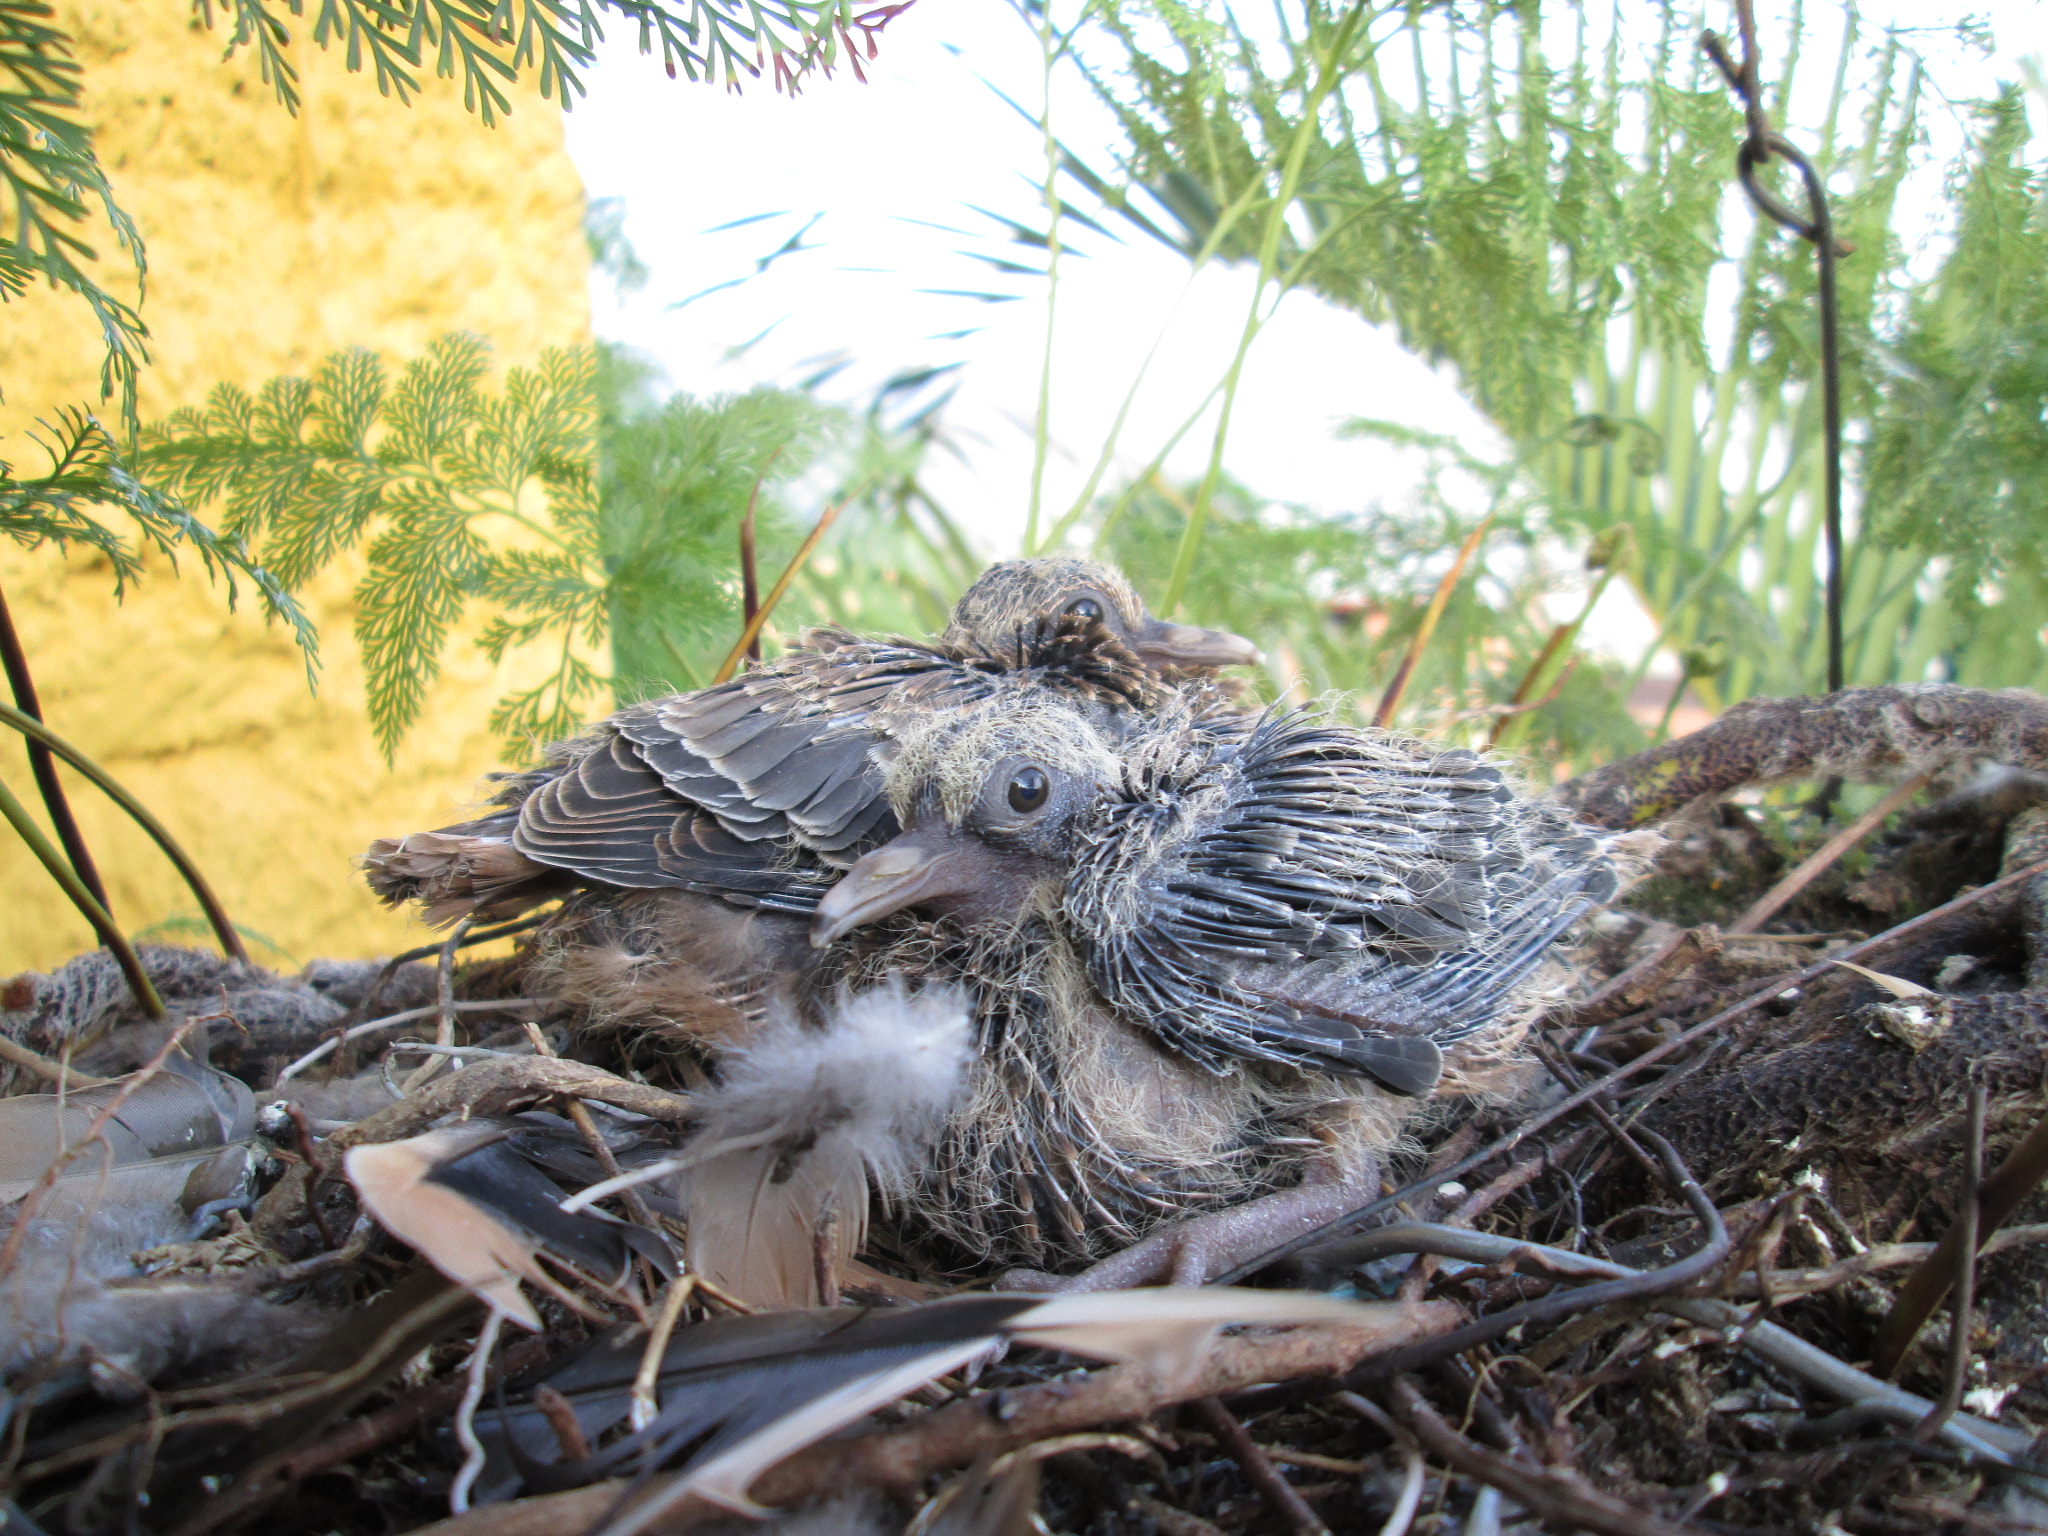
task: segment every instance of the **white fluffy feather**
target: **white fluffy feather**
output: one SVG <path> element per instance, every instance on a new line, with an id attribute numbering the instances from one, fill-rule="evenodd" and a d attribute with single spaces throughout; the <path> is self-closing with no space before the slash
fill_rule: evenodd
<path id="1" fill-rule="evenodd" d="M 924 1155 L 965 1090 L 972 1040 L 969 1003 L 961 989 L 935 986 L 913 995 L 898 977 L 878 987 L 834 1000 L 820 1029 L 777 1013 L 722 1060 L 718 1087 L 698 1096 L 699 1129 L 684 1154 L 689 1164 L 679 1191 L 689 1214 L 688 1259 L 695 1271 L 757 1306 L 790 1307 L 818 1304 L 818 1233 L 830 1230 L 826 1256 L 835 1271 L 852 1260 L 865 1236 L 870 1186 L 887 1203 L 905 1194 Z"/>

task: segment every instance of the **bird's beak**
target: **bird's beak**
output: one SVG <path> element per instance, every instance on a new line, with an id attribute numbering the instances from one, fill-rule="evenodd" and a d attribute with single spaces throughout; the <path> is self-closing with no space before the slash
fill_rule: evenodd
<path id="1" fill-rule="evenodd" d="M 1191 670 L 1255 664 L 1264 658 L 1254 643 L 1234 633 L 1169 623 L 1151 618 L 1135 642 L 1135 651 L 1149 665 L 1159 670 Z"/>
<path id="2" fill-rule="evenodd" d="M 983 849 L 971 839 L 942 825 L 908 831 L 861 858 L 819 903 L 810 932 L 811 945 L 821 949 L 849 931 L 906 908 L 947 896 L 966 896 L 979 892 L 989 875 Z"/>

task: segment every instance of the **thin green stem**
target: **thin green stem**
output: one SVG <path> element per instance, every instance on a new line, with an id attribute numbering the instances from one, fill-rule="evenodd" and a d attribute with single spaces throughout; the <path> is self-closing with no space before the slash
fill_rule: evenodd
<path id="1" fill-rule="evenodd" d="M 251 963 L 247 950 L 214 891 L 181 845 L 136 797 L 115 780 L 89 756 L 25 712 L 0 703 L 0 724 L 7 725 L 66 761 L 116 803 L 150 836 L 178 871 L 206 915 L 225 954 L 245 964 Z M 105 903 L 95 903 L 104 911 Z"/>
<path id="2" fill-rule="evenodd" d="M 1060 232 L 1062 205 L 1058 188 L 1059 146 L 1052 127 L 1052 99 L 1054 68 L 1061 51 L 1055 47 L 1051 0 L 1041 0 L 1040 42 L 1042 55 L 1043 103 L 1041 122 L 1046 162 L 1045 178 L 1042 189 L 1048 215 L 1045 313 L 1045 329 L 1034 431 L 1033 458 L 1028 511 L 1023 543 L 1025 553 L 1037 553 L 1045 471 L 1049 457 L 1051 386 L 1055 342 L 1061 244 Z"/>
<path id="3" fill-rule="evenodd" d="M 1191 429 L 1197 424 L 1224 387 L 1224 381 L 1220 377 L 1203 398 L 1170 435 L 1143 469 L 1127 483 L 1107 512 L 1095 535 L 1098 545 L 1107 538 L 1143 488 L 1157 477 L 1167 457 Z"/>
<path id="4" fill-rule="evenodd" d="M 700 689 L 706 686 L 701 674 L 666 631 L 662 630 L 657 632 L 659 640 L 679 669 L 681 678 L 693 690 Z"/>
<path id="5" fill-rule="evenodd" d="M 1236 350 L 1223 379 L 1221 404 L 1207 467 L 1181 538 L 1160 612 L 1172 614 L 1180 602 L 1197 553 L 1218 483 L 1244 361 L 1252 344 L 1269 315 L 1259 313 L 1278 268 L 1279 250 L 1287 215 L 1299 192 L 1307 153 L 1316 132 L 1322 106 L 1342 79 L 1341 65 L 1368 14 L 1365 0 L 1357 0 L 1336 28 L 1330 44 L 1318 57 L 1315 82 L 1303 100 L 1301 117 L 1289 139 L 1280 182 L 1267 209 L 1259 253 L 1258 274 Z"/>
<path id="6" fill-rule="evenodd" d="M 1568 665 L 1571 652 L 1584 625 L 1617 573 L 1618 561 L 1610 561 L 1591 586 L 1576 616 L 1555 631 L 1509 702 L 1517 707 L 1542 696 L 1542 690 L 1552 679 L 1558 665 Z M 1514 751 L 1531 724 L 1531 714 L 1523 713 L 1500 718 L 1488 743 L 1489 750 Z"/>
<path id="7" fill-rule="evenodd" d="M 1090 506 L 1112 461 L 1131 408 L 1151 366 L 1194 282 L 1195 269 L 1191 269 L 1187 281 L 1135 373 L 1124 395 L 1086 482 L 1072 504 L 1047 533 L 1042 548 L 1056 548 Z M 1029 553 L 1040 553 L 1041 549 L 1029 549 Z"/>
<path id="8" fill-rule="evenodd" d="M 98 935 L 102 944 L 114 955 L 140 1008 L 153 1022 L 165 1019 L 167 1011 L 128 939 L 121 933 L 104 906 L 94 899 L 56 847 L 49 840 L 4 782 L 0 780 L 0 817 L 10 824 Z"/>

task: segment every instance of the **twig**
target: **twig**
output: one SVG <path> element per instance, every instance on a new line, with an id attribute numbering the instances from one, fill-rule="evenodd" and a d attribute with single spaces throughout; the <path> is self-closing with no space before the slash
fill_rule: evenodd
<path id="1" fill-rule="evenodd" d="M 1542 705 L 1529 705 L 1526 701 L 1529 693 L 1558 651 L 1577 630 L 1579 623 L 1568 621 L 1556 626 L 1524 674 L 1507 706 L 1496 706 L 1486 711 L 1497 718 L 1487 740 L 1487 750 L 1494 750 L 1498 745 L 1502 731 L 1510 717 L 1522 714 Z M 1546 703 L 1557 696 L 1575 665 L 1577 658 L 1573 658 L 1544 701 Z"/>
<path id="2" fill-rule="evenodd" d="M 351 1347 L 345 1363 L 317 1371 L 309 1381 L 298 1371 L 280 1376 L 294 1385 L 246 1400 L 160 1415 L 145 1423 L 128 1422 L 109 1432 L 68 1446 L 18 1470 L 16 1487 L 119 1454 L 141 1439 L 161 1440 L 174 1431 L 226 1425 L 265 1435 L 303 1409 L 318 1408 L 328 1413 L 344 1412 L 478 1304 L 465 1289 L 431 1274 L 432 1291 L 422 1302 L 394 1319 L 387 1331 L 364 1340 L 359 1333 L 341 1335 Z M 276 1383 L 261 1377 L 220 1384 L 214 1391 L 262 1390 Z"/>
<path id="3" fill-rule="evenodd" d="M 841 1298 L 835 1255 L 837 1250 L 839 1218 L 835 1193 L 827 1197 L 812 1234 L 812 1255 L 814 1282 L 817 1293 L 817 1305 L 828 1308 L 839 1306 Z"/>
<path id="4" fill-rule="evenodd" d="M 464 1460 L 451 1485 L 449 1495 L 451 1511 L 458 1515 L 469 1509 L 469 1492 L 486 1465 L 486 1451 L 475 1432 L 474 1416 L 483 1396 L 490 1359 L 506 1314 L 494 1304 L 490 1310 L 469 1358 L 465 1374 L 465 1389 L 458 1406 L 454 1421 L 455 1438 L 464 1451 Z"/>
<path id="5" fill-rule="evenodd" d="M 1592 1256 L 1502 1236 L 1433 1224 L 1409 1222 L 1390 1225 L 1354 1239 L 1361 1262 L 1393 1254 L 1426 1252 L 1482 1264 L 1511 1261 L 1560 1275 L 1623 1277 L 1642 1273 Z M 1738 1339 L 1741 1347 L 1784 1372 L 1893 1422 L 1911 1426 L 1923 1419 L 1933 1404 L 1852 1367 L 1774 1323 L 1762 1321 Z M 1942 1440 L 1965 1453 L 2004 1465 L 2026 1459 L 2032 1441 L 2026 1432 L 1959 1413 L 1941 1428 Z M 1739 1332 L 1746 1320 L 1742 1309 L 1724 1301 L 1666 1295 L 1655 1300 L 1652 1309 L 1713 1329 Z M 1240 1411 L 1264 1411 L 1327 1394 L 1328 1385 L 1294 1383 L 1246 1394 L 1235 1402 Z"/>
<path id="6" fill-rule="evenodd" d="M 1982 1082 L 1972 1082 L 1969 1092 L 1966 1133 L 1955 1227 L 1960 1230 L 1955 1256 L 1951 1331 L 1945 1365 L 1943 1392 L 1936 1406 L 1913 1430 L 1913 1439 L 1929 1442 L 1960 1407 L 1967 1381 L 1972 1323 L 1987 1092 Z"/>
<path id="7" fill-rule="evenodd" d="M 1453 1468 L 1502 1491 L 1529 1510 L 1543 1526 L 1577 1527 L 1611 1536 L 1697 1536 L 1698 1526 L 1676 1524 L 1593 1488 L 1572 1473 L 1532 1466 L 1480 1445 L 1458 1432 L 1430 1405 L 1409 1377 L 1397 1377 L 1389 1387 L 1392 1410 L 1427 1448 Z"/>
<path id="8" fill-rule="evenodd" d="M 1403 1456 L 1404 1469 L 1403 1483 L 1392 1511 L 1379 1532 L 1379 1536 L 1404 1536 L 1412 1524 L 1425 1484 L 1426 1467 L 1419 1445 L 1412 1434 L 1376 1404 L 1352 1392 L 1337 1392 L 1331 1400 L 1373 1423 L 1391 1438 Z"/>
<path id="9" fill-rule="evenodd" d="M 756 548 L 756 510 L 759 495 L 769 469 L 784 446 L 779 443 L 769 454 L 753 484 L 739 531 L 743 605 L 743 627 L 755 628 L 754 621 L 760 608 Z M 757 627 L 755 636 L 747 651 L 748 658 L 757 665 L 762 658 Z"/>
<path id="10" fill-rule="evenodd" d="M 908 1491 L 932 1474 L 1023 1447 L 1035 1441 L 1100 1425 L 1136 1421 L 1177 1403 L 1238 1392 L 1258 1382 L 1332 1375 L 1396 1341 L 1441 1330 L 1456 1322 L 1459 1310 L 1443 1302 L 1400 1309 L 1378 1328 L 1299 1328 L 1272 1334 L 1230 1336 L 1217 1341 L 1194 1376 L 1163 1381 L 1141 1366 L 1122 1366 L 994 1394 L 976 1394 L 891 1429 L 817 1443 L 770 1468 L 748 1492 L 760 1504 L 781 1507 L 859 1487 Z M 567 1492 L 524 1499 L 437 1523 L 414 1536 L 553 1536 L 589 1528 L 614 1509 L 627 1484 L 614 1480 Z M 664 1531 L 729 1517 L 729 1511 L 686 1500 L 665 1516 Z"/>
<path id="11" fill-rule="evenodd" d="M 727 682 L 737 671 L 740 660 L 756 642 L 768 619 L 792 582 L 851 496 L 828 506 L 785 567 L 758 610 L 744 626 L 741 635 L 714 676 L 713 684 Z"/>
<path id="12" fill-rule="evenodd" d="M 1582 659 L 1575 655 L 1569 660 L 1557 679 L 1543 697 L 1532 702 L 1489 705 L 1459 711 L 1449 718 L 1456 723 L 1489 718 L 1495 722 L 1495 729 L 1490 738 L 1488 750 L 1492 750 L 1502 726 L 1512 719 L 1539 711 L 1555 702 Z M 1306 703 L 1306 691 L 1297 685 L 1295 698 Z"/>
<path id="13" fill-rule="evenodd" d="M 89 1075 L 70 1067 L 68 1063 L 55 1061 L 0 1034 L 0 1058 L 12 1063 L 67 1089 L 83 1089 L 103 1086 L 116 1080 Z"/>
<path id="14" fill-rule="evenodd" d="M 445 1115 L 455 1113 L 483 1116 L 500 1115 L 545 1098 L 572 1095 L 663 1121 L 681 1120 L 689 1113 L 689 1099 L 575 1061 L 521 1056 L 480 1061 L 462 1068 L 433 1083 L 420 1092 L 350 1124 L 326 1140 L 330 1155 L 357 1146 L 400 1140 L 420 1132 Z"/>
<path id="15" fill-rule="evenodd" d="M 305 1183 L 305 1206 L 320 1236 L 325 1251 L 333 1251 L 339 1246 L 318 1202 L 319 1185 L 329 1176 L 313 1145 L 313 1133 L 306 1114 L 300 1105 L 287 1101 L 284 1107 L 294 1129 L 297 1147 L 308 1171 Z"/>
<path id="16" fill-rule="evenodd" d="M 1191 1406 L 1198 1417 L 1208 1425 L 1249 1481 L 1292 1529 L 1304 1536 L 1329 1536 L 1329 1529 L 1280 1473 L 1235 1417 L 1213 1395 L 1198 1400 Z"/>
<path id="17" fill-rule="evenodd" d="M 1901 784 L 1860 817 L 1832 837 L 1774 885 L 1725 931 L 1732 936 L 1752 934 L 1867 834 L 1925 788 L 1934 776 L 1928 771 Z"/>
<path id="18" fill-rule="evenodd" d="M 51 746 L 30 731 L 26 749 L 32 776 L 63 851 L 83 887 L 104 908 L 110 908 L 107 892 L 72 812 L 53 759 Z M 27 660 L 4 595 L 0 590 L 0 669 L 4 669 L 19 712 L 40 726 L 42 720 L 41 706 Z"/>
<path id="19" fill-rule="evenodd" d="M 1364 1475 L 1372 1464 L 1361 1460 L 1341 1458 L 1261 1443 L 1260 1450 L 1277 1465 L 1291 1466 L 1355 1477 Z"/>
<path id="20" fill-rule="evenodd" d="M 1374 1383 L 1498 1339 L 1518 1328 L 1540 1325 L 1612 1304 L 1662 1295 L 1690 1284 L 1717 1266 L 1729 1252 L 1730 1236 L 1718 1212 L 1669 1143 L 1650 1131 L 1637 1132 L 1654 1146 L 1668 1181 L 1681 1192 L 1705 1230 L 1705 1240 L 1693 1253 L 1657 1270 L 1637 1272 L 1574 1289 L 1555 1290 L 1549 1295 L 1488 1316 L 1425 1342 L 1393 1350 L 1353 1372 L 1345 1381 L 1348 1388 Z"/>
<path id="21" fill-rule="evenodd" d="M 672 1281 L 651 1329 L 632 1385 L 630 1415 L 630 1428 L 637 1433 L 653 1422 L 659 1411 L 657 1391 L 662 1362 L 675 1327 L 695 1288 L 695 1276 L 680 1275 Z"/>
<path id="22" fill-rule="evenodd" d="M 1771 1296 L 1782 1302 L 1826 1291 L 1863 1276 L 1922 1262 L 1937 1249 L 1934 1243 L 1883 1244 L 1824 1267 L 1768 1270 L 1765 1279 Z M 2018 1247 L 2048 1240 L 2048 1224 L 2008 1229 L 1980 1248 L 1980 1254 L 1986 1257 Z M 1764 1292 L 1753 1273 L 1731 1278 L 1721 1294 L 1729 1300 L 1759 1300 Z"/>
<path id="23" fill-rule="evenodd" d="M 314 1255 L 306 1259 L 265 1269 L 242 1270 L 236 1277 L 236 1283 L 244 1290 L 253 1293 L 299 1283 L 314 1276 L 347 1266 L 363 1256 L 376 1229 L 375 1219 L 363 1213 L 353 1223 L 347 1240 L 340 1246 Z"/>
<path id="24" fill-rule="evenodd" d="M 359 1419 L 346 1422 L 315 1445 L 296 1448 L 267 1459 L 237 1478 L 232 1486 L 208 1498 L 171 1536 L 200 1536 L 232 1524 L 288 1493 L 298 1483 L 351 1461 L 441 1418 L 458 1405 L 468 1383 L 460 1376 L 451 1381 L 433 1382 L 408 1396 Z M 503 1352 L 493 1378 L 513 1377 L 541 1363 L 551 1346 L 545 1338 L 521 1339 Z"/>
<path id="25" fill-rule="evenodd" d="M 1131 1511 L 1150 1521 L 1163 1536 L 1224 1536 L 1221 1528 L 1202 1518 L 1167 1504 L 1156 1498 L 1141 1494 L 1132 1495 L 1128 1506 Z"/>
<path id="26" fill-rule="evenodd" d="M 1604 1092 L 1611 1092 L 1616 1083 L 1664 1060 L 1777 997 L 1789 987 L 1802 985 L 1831 972 L 1840 960 L 1859 959 L 1942 922 L 2048 870 L 2047 858 L 1978 888 L 1813 965 L 1779 977 L 1737 1003 L 1640 1054 L 1584 1088 L 1517 1124 L 1514 1129 L 1445 1169 L 1431 1171 L 1417 1181 L 1288 1240 L 1207 1282 L 1216 1285 L 1231 1285 L 1306 1247 L 1314 1245 L 1499 1157 Z M 2048 1116 L 2039 1129 L 2038 1167 L 2048 1171 Z M 1654 1097 L 1660 1088 L 1653 1087 L 1646 1097 Z"/>
<path id="27" fill-rule="evenodd" d="M 1568 1024 L 1578 1030 L 1605 1024 L 1636 1010 L 1660 995 L 1672 980 L 1720 952 L 1720 933 L 1710 925 L 1683 930 L 1650 955 L 1609 980 L 1581 1003 L 1560 1005 L 1546 1014 L 1539 1027 Z"/>
<path id="28" fill-rule="evenodd" d="M 464 917 L 440 947 L 437 960 L 437 992 L 435 1045 L 445 1048 L 455 1045 L 454 1031 L 453 963 L 456 950 L 474 923 L 474 917 Z M 430 1057 L 412 1072 L 403 1085 L 403 1093 L 409 1095 L 429 1081 L 440 1071 L 443 1061 Z"/>
<path id="29" fill-rule="evenodd" d="M 1469 1226 L 1507 1195 L 1523 1187 L 1545 1172 L 1577 1154 L 1591 1133 L 1581 1131 L 1555 1146 L 1544 1148 L 1537 1156 L 1517 1163 L 1459 1204 L 1446 1220 L 1453 1226 Z"/>
<path id="30" fill-rule="evenodd" d="M 1509 1194 L 1524 1187 L 1548 1170 L 1576 1154 L 1589 1138 L 1591 1132 L 1583 1131 L 1568 1138 L 1556 1147 L 1544 1147 L 1536 1156 L 1516 1162 L 1487 1185 L 1469 1195 L 1446 1218 L 1446 1224 L 1453 1227 L 1471 1227 L 1478 1218 Z M 1435 1268 L 1434 1255 L 1422 1255 L 1401 1284 L 1400 1293 L 1404 1299 L 1420 1299 Z"/>
<path id="31" fill-rule="evenodd" d="M 59 1152 L 14 1209 L 12 1226 L 0 1248 L 0 1277 L 10 1274 L 39 1204 L 72 1160 L 87 1147 L 102 1140 L 105 1128 L 143 1085 L 155 1076 L 199 1021 L 191 1018 L 175 1026 L 155 1055 L 138 1070 L 127 1075 L 119 1089 L 89 1124 L 80 1140 Z"/>
<path id="32" fill-rule="evenodd" d="M 533 1393 L 532 1404 L 543 1415 L 555 1437 L 562 1462 L 578 1462 L 587 1460 L 594 1453 L 570 1402 L 558 1389 L 543 1383 Z"/>
<path id="33" fill-rule="evenodd" d="M 444 1006 L 438 1002 L 357 1024 L 326 1040 L 281 1070 L 274 1081 L 280 1083 L 315 1065 L 347 1041 L 405 1023 L 439 1014 Z M 550 1006 L 552 1000 L 540 998 L 513 998 L 500 1000 L 458 1000 L 444 1005 L 450 1011 L 513 1012 L 525 1008 L 540 1008 Z"/>
<path id="34" fill-rule="evenodd" d="M 1959 1263 L 1957 1253 L 1965 1241 L 1960 1221 L 1950 1227 L 1931 1254 L 1901 1288 L 1877 1336 L 1872 1354 L 1874 1372 L 1888 1378 L 1895 1374 L 1920 1327 L 1947 1293 Z M 1975 1243 L 1982 1244 L 1987 1235 L 1997 1230 L 2048 1174 L 2048 1115 L 2044 1115 L 1987 1179 L 1982 1181 L 1976 1203 Z"/>
<path id="35" fill-rule="evenodd" d="M 608 1176 L 617 1177 L 622 1171 L 614 1154 L 597 1127 L 586 1105 L 574 1095 L 564 1095 L 560 1102 L 566 1114 L 584 1138 L 601 1167 Z M 624 1191 L 623 1202 L 634 1222 L 658 1233 L 662 1229 L 636 1189 Z M 528 1021 L 523 1027 L 539 1058 L 556 1059 L 556 1053 L 537 1024 Z"/>
<path id="36" fill-rule="evenodd" d="M 1380 699 L 1373 718 L 1374 727 L 1384 728 L 1390 723 L 1406 691 L 1416 667 L 1465 568 L 1493 520 L 1493 513 L 1489 512 L 1465 538 L 1452 565 L 1440 582 L 1394 675 Z"/>
<path id="37" fill-rule="evenodd" d="M 381 999 L 385 988 L 398 969 L 407 964 L 436 956 L 446 941 L 436 941 L 394 955 L 385 962 L 364 998 L 344 1015 L 345 1019 L 369 1013 Z M 543 912 L 496 926 L 472 930 L 457 947 L 468 948 L 535 929 L 547 920 L 550 913 Z"/>
<path id="38" fill-rule="evenodd" d="M 102 943 L 114 956 L 137 1003 L 152 1021 L 162 1021 L 168 1014 L 128 938 L 120 930 L 103 904 L 94 899 L 69 863 L 49 841 L 5 783 L 0 780 L 0 818 L 6 819 L 89 924 Z"/>

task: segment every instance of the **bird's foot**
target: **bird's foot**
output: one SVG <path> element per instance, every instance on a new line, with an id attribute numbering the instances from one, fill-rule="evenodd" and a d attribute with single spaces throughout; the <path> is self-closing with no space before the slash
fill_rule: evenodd
<path id="1" fill-rule="evenodd" d="M 1072 1276 L 1056 1277 L 1033 1270 L 1011 1270 L 998 1279 L 998 1289 L 1018 1291 L 1095 1291 L 1164 1284 L 1193 1286 L 1202 1284 L 1294 1238 L 1312 1232 L 1368 1202 L 1379 1193 L 1379 1170 L 1374 1165 L 1350 1177 L 1332 1177 L 1261 1197 L 1242 1205 L 1165 1225 L 1137 1243 Z"/>

